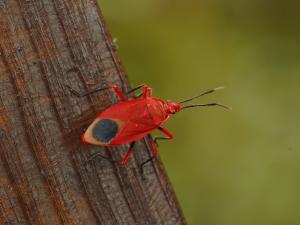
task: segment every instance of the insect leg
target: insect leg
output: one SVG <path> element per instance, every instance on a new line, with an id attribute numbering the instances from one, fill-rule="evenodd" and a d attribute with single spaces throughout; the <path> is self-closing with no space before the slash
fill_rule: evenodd
<path id="1" fill-rule="evenodd" d="M 152 97 L 152 88 L 150 88 L 144 84 L 142 84 L 128 91 L 126 94 L 129 94 L 135 91 L 141 89 L 139 88 L 143 88 L 143 92 L 136 97 L 144 96 L 142 97 L 147 97 L 147 95 L 150 97 Z"/>
<path id="2" fill-rule="evenodd" d="M 75 90 L 68 85 L 65 86 L 70 90 L 70 92 L 78 97 L 84 97 L 94 93 L 109 89 L 109 87 L 106 87 L 98 88 L 82 93 L 79 92 Z"/>
<path id="3" fill-rule="evenodd" d="M 144 84 L 142 84 L 130 90 L 126 93 L 127 95 L 140 89 L 145 86 L 147 85 Z M 135 98 L 138 98 L 142 96 L 144 94 L 142 93 L 138 94 Z"/>
<path id="4" fill-rule="evenodd" d="M 155 144 L 157 144 L 157 141 L 160 140 L 164 140 L 168 139 L 170 140 L 174 138 L 174 136 L 166 129 L 162 127 L 158 127 L 159 130 L 164 133 L 167 137 L 155 137 L 154 140 Z"/>
<path id="5" fill-rule="evenodd" d="M 173 135 L 166 129 L 162 127 L 158 127 L 159 130 L 167 136 L 168 137 L 155 137 L 153 141 L 151 138 L 151 143 L 153 156 L 148 159 L 141 164 L 140 167 L 141 174 L 143 175 L 143 167 L 149 162 L 150 162 L 155 159 L 158 153 L 157 146 L 158 145 L 157 142 L 159 140 L 169 140 L 173 139 Z"/>
<path id="6" fill-rule="evenodd" d="M 111 162 L 111 163 L 115 163 L 117 161 L 115 161 L 111 158 L 107 156 L 103 155 L 100 153 L 96 153 L 92 155 L 85 163 L 85 165 L 86 165 L 97 158 L 98 157 L 100 157 Z"/>
<path id="7" fill-rule="evenodd" d="M 118 86 L 114 85 L 113 85 L 109 87 L 112 88 L 113 88 L 114 92 L 117 94 L 120 99 L 120 100 L 125 101 L 127 99 L 123 94 Z"/>
<path id="8" fill-rule="evenodd" d="M 141 163 L 140 167 L 140 171 L 143 178 L 144 176 L 144 171 L 143 169 L 146 163 L 147 164 L 149 162 L 150 162 L 155 159 L 158 153 L 157 146 L 155 142 L 153 142 L 155 141 L 151 139 L 150 142 L 151 142 L 152 150 L 153 155 L 148 159 L 146 160 L 142 163 Z"/>
<path id="9" fill-rule="evenodd" d="M 119 160 L 119 164 L 123 165 L 127 164 L 130 157 L 132 155 L 133 149 L 135 142 L 132 142 L 130 145 L 130 146 L 125 156 L 124 157 L 120 162 Z"/>
<path id="10" fill-rule="evenodd" d="M 146 98 L 148 94 L 149 97 L 152 97 L 152 88 L 145 86 L 143 88 L 143 97 Z"/>
<path id="11" fill-rule="evenodd" d="M 118 86 L 114 85 L 109 85 L 105 87 L 99 88 L 94 89 L 86 92 L 85 93 L 81 93 L 77 91 L 70 87 L 71 86 L 65 85 L 69 88 L 70 92 L 78 97 L 84 97 L 97 92 L 103 91 L 109 89 L 113 89 L 113 91 L 117 94 L 120 99 L 120 100 L 125 101 L 126 99 L 126 98 L 123 94 Z"/>
<path id="12" fill-rule="evenodd" d="M 141 88 L 145 86 L 145 84 L 142 84 L 128 91 L 126 94 L 129 94 L 135 91 L 140 89 Z"/>
<path id="13" fill-rule="evenodd" d="M 148 87 L 147 89 L 148 93 L 148 96 L 151 97 L 152 97 L 153 93 L 152 88 Z"/>

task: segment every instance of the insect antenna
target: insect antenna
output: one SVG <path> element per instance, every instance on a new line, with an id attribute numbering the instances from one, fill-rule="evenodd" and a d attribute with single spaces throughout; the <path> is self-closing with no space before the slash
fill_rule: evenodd
<path id="1" fill-rule="evenodd" d="M 183 100 L 177 103 L 181 103 L 180 104 L 188 102 L 200 97 L 214 92 L 218 90 L 224 89 L 224 87 L 219 87 L 212 89 L 204 92 L 196 96 L 186 99 Z"/>
<path id="2" fill-rule="evenodd" d="M 216 103 L 209 103 L 207 104 L 197 104 L 185 106 L 182 107 L 181 110 L 188 108 L 196 107 L 200 107 L 213 106 L 218 106 L 224 108 L 228 110 L 231 110 L 231 108 L 225 105 L 220 104 Z"/>

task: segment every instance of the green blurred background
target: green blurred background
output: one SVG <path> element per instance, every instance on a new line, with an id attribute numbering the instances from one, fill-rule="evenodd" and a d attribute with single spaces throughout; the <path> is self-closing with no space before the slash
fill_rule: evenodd
<path id="1" fill-rule="evenodd" d="M 173 100 L 195 95 L 201 91 L 220 86 L 226 86 L 225 90 L 204 97 L 195 102 L 207 103 L 215 101 L 232 106 L 233 111 L 227 111 L 220 108 L 195 108 L 178 113 L 164 125 L 176 136 L 174 140 L 160 144 L 160 155 L 165 165 L 189 224 L 194 225 L 300 225 L 300 139 L 299 135 L 300 95 L 300 2 L 291 0 L 282 1 L 268 0 L 188 0 L 184 1 L 174 0 L 100 0 L 100 5 L 112 36 L 118 39 L 119 51 L 132 85 L 145 83 L 153 87 L 155 96 Z"/>

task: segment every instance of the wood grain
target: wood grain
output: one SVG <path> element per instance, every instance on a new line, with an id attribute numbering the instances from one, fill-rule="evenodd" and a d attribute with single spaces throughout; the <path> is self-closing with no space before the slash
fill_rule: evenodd
<path id="1" fill-rule="evenodd" d="M 111 153 L 114 159 L 120 159 L 126 152 L 128 145 L 113 148 L 83 145 L 79 139 L 83 131 L 98 113 L 116 102 L 117 98 L 112 92 L 108 91 L 79 99 L 70 94 L 65 85 L 69 85 L 78 90 L 85 91 L 93 87 L 113 83 L 121 86 L 124 92 L 129 89 L 128 82 L 96 2 L 91 0 L 0 0 L 0 139 L 0 224 L 89 224 L 113 224 L 148 225 L 160 224 L 171 225 L 186 224 L 167 176 L 159 159 L 145 167 L 146 181 L 141 178 L 138 168 L 139 164 L 152 154 L 148 142 L 148 137 L 138 142 L 134 150 L 134 155 L 127 166 L 117 167 L 102 159 L 98 159 L 87 165 L 83 163 L 95 152 Z"/>

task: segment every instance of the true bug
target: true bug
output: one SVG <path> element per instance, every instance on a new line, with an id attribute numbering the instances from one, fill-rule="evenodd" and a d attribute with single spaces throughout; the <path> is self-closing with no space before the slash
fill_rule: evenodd
<path id="1" fill-rule="evenodd" d="M 165 101 L 161 99 L 152 97 L 152 88 L 151 88 L 143 84 L 127 92 L 129 94 L 139 89 L 142 89 L 142 93 L 136 98 L 126 98 L 117 85 L 109 85 L 89 91 L 85 93 L 80 93 L 68 86 L 71 92 L 78 97 L 84 97 L 94 93 L 110 89 L 114 91 L 121 101 L 111 106 L 98 115 L 82 136 L 83 143 L 104 146 L 114 146 L 124 144 L 131 144 L 127 152 L 127 153 L 121 161 L 118 161 L 119 164 L 126 164 L 131 156 L 134 145 L 136 141 L 150 134 L 153 130 L 158 129 L 167 136 L 163 137 L 155 137 L 151 142 L 153 156 L 142 163 L 140 167 L 141 171 L 143 171 L 143 166 L 152 160 L 157 156 L 157 141 L 160 140 L 173 139 L 173 135 L 169 131 L 162 127 L 162 125 L 169 117 L 171 115 L 184 109 L 193 107 L 218 106 L 229 109 L 229 107 L 216 103 L 186 105 L 185 107 L 183 104 L 191 101 L 199 97 L 223 88 L 221 87 L 206 91 L 198 95 L 178 102 Z M 112 161 L 111 159 L 96 152 L 88 161 L 93 159 L 98 156 Z"/>

